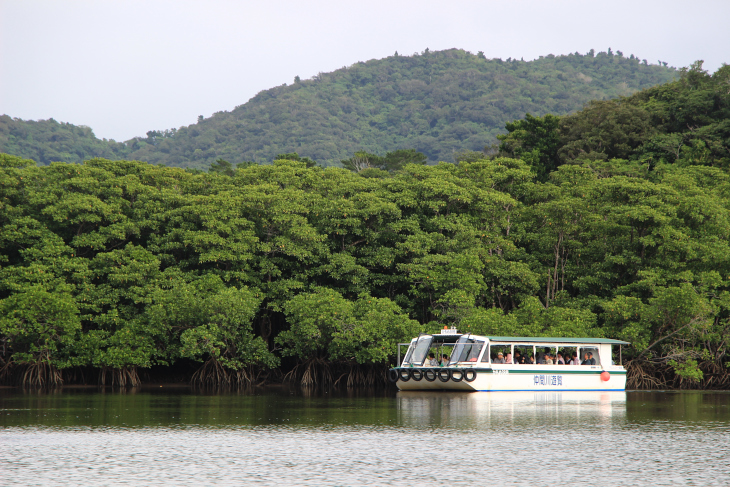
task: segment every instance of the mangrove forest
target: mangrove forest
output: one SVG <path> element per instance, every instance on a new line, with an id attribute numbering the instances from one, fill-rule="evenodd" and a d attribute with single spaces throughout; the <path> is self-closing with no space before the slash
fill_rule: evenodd
<path id="1" fill-rule="evenodd" d="M 395 362 L 396 343 L 448 326 L 485 335 L 608 337 L 632 342 L 623 352 L 630 388 L 730 388 L 730 116 L 730 65 L 708 74 L 699 62 L 680 72 L 677 80 L 615 99 L 593 101 L 572 115 L 536 114 L 508 123 L 490 152 L 464 145 L 455 162 L 430 164 L 417 145 L 334 152 L 345 167 L 323 167 L 296 153 L 281 154 L 273 163 L 257 164 L 219 158 L 207 172 L 135 161 L 94 158 L 78 163 L 56 162 L 46 165 L 14 155 L 0 155 L 0 382 L 37 387 L 79 383 L 124 386 L 162 380 L 185 380 L 201 386 L 244 385 L 287 380 L 305 385 L 384 385 L 386 368 Z"/>

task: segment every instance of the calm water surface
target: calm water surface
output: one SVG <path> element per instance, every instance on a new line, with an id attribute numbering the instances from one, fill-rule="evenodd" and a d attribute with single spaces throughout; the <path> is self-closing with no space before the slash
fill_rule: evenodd
<path id="1" fill-rule="evenodd" d="M 208 395 L 163 388 L 132 393 L 67 390 L 56 393 L 27 393 L 0 389 L 0 486 L 60 485 L 407 485 L 417 487 L 438 487 L 454 485 L 529 486 L 730 485 L 730 393 L 674 393 L 670 392 L 586 393 L 354 393 L 304 394 L 284 390 Z"/>

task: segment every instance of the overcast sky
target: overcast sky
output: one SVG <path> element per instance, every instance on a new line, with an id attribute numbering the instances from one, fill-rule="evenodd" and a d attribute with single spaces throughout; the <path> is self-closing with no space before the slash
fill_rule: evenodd
<path id="1" fill-rule="evenodd" d="M 126 140 L 146 133 L 195 123 L 198 115 L 208 116 L 241 105 L 261 90 L 292 81 L 297 74 L 303 79 L 361 61 L 392 55 L 453 48 L 484 52 L 487 57 L 534 59 L 541 55 L 613 49 L 656 63 L 659 59 L 679 68 L 702 58 L 710 73 L 730 61 L 730 0 L 601 1 L 581 0 L 384 1 L 352 2 L 310 0 L 306 1 L 142 0 L 0 0 L 0 113 L 25 119 L 48 119 L 90 126 L 98 137 Z"/>

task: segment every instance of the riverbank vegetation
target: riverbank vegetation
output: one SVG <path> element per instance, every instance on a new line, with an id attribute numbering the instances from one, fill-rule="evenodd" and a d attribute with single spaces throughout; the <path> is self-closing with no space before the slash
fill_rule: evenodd
<path id="1" fill-rule="evenodd" d="M 510 124 L 496 155 L 464 151 L 457 164 L 424 165 L 422 160 L 391 168 L 378 159 L 377 167 L 324 168 L 290 158 L 267 165 L 217 163 L 218 170 L 202 173 L 138 162 L 95 159 L 79 164 L 54 163 L 46 167 L 14 156 L 0 155 L 0 379 L 5 383 L 45 386 L 76 382 L 134 385 L 149 371 L 196 364 L 188 378 L 201 385 L 239 385 L 286 378 L 303 384 L 382 384 L 384 368 L 393 363 L 396 343 L 453 324 L 462 332 L 521 336 L 610 337 L 632 342 L 624 351 L 631 387 L 727 388 L 730 384 L 727 350 L 730 334 L 730 66 L 709 75 L 697 63 L 674 82 L 613 101 L 594 102 L 573 116 L 528 117 Z"/>

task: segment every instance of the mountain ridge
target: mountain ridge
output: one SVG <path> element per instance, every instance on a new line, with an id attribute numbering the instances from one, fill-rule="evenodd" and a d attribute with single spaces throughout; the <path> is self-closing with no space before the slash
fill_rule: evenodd
<path id="1" fill-rule="evenodd" d="M 413 148 L 425 154 L 433 162 L 440 160 L 451 161 L 455 152 L 465 150 L 480 150 L 496 141 L 496 135 L 505 133 L 504 124 L 530 113 L 539 116 L 548 113 L 563 115 L 577 110 L 590 101 L 629 95 L 641 89 L 672 80 L 677 76 L 674 68 L 649 64 L 634 56 L 626 57 L 619 51 L 576 53 L 558 56 L 550 55 L 531 61 L 491 59 L 459 49 L 428 51 L 412 56 L 394 55 L 386 58 L 361 62 L 327 73 L 321 73 L 308 80 L 295 79 L 294 83 L 264 90 L 231 111 L 220 111 L 191 125 L 162 131 L 154 130 L 124 142 L 98 140 L 88 128 L 49 121 L 27 122 L 0 116 L 0 151 L 33 159 L 45 164 L 55 160 L 79 162 L 92 157 L 141 160 L 156 164 L 204 169 L 220 157 L 234 164 L 246 161 L 261 163 L 270 162 L 277 154 L 296 152 L 326 165 L 335 165 L 359 149 L 379 154 L 402 148 Z"/>

